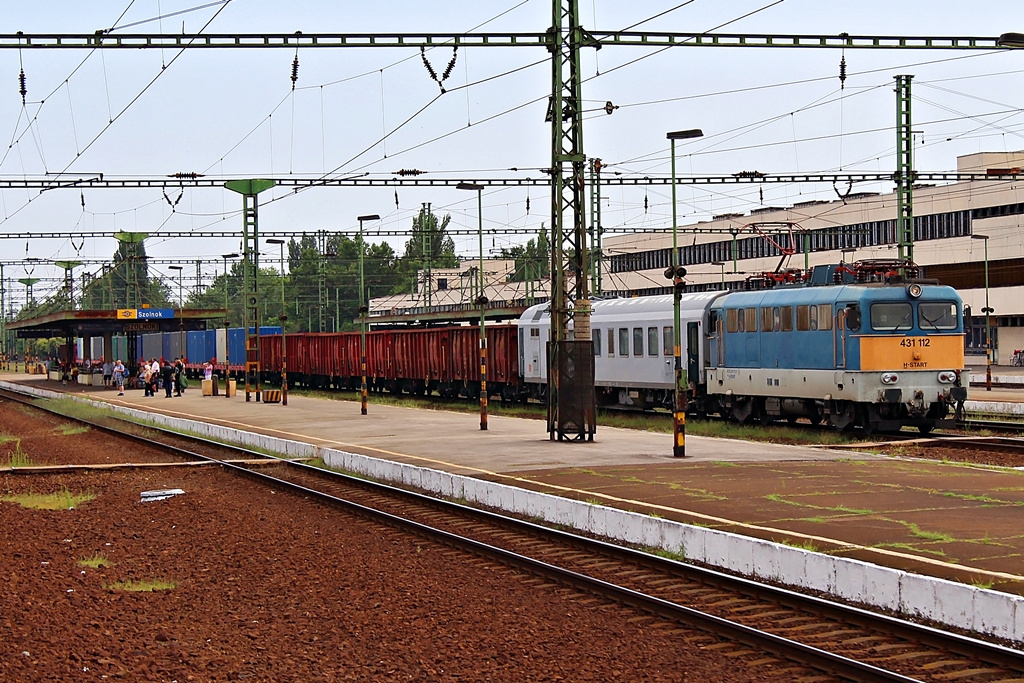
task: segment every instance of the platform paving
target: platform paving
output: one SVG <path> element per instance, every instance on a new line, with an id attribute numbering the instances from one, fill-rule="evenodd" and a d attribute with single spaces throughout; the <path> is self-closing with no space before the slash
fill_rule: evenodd
<path id="1" fill-rule="evenodd" d="M 542 421 L 491 416 L 488 431 L 479 430 L 479 415 L 369 404 L 369 415 L 361 416 L 358 403 L 289 396 L 289 406 L 245 401 L 244 397 L 203 397 L 192 387 L 182 398 L 144 397 L 139 389 L 119 398 L 114 391 L 90 387 L 62 387 L 110 403 L 346 450 L 352 452 L 482 478 L 806 547 L 894 567 L 1024 594 L 1024 471 L 887 457 L 866 453 L 687 436 L 687 458 L 679 459 L 671 456 L 671 436 L 598 426 L 595 442 L 550 442 Z M 0 374 L 0 378 L 56 390 L 62 385 L 33 376 Z"/>

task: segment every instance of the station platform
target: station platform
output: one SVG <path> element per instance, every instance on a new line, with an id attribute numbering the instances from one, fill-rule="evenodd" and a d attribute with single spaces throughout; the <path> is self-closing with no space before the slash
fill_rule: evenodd
<path id="1" fill-rule="evenodd" d="M 370 404 L 367 416 L 361 416 L 359 402 L 290 396 L 288 406 L 245 401 L 244 395 L 204 397 L 193 387 L 181 398 L 144 397 L 142 390 L 128 390 L 123 398 L 103 387 L 68 386 L 36 376 L 0 372 L 0 379 L 175 417 L 324 446 L 378 458 L 506 484 L 796 546 L 930 576 L 1024 594 L 1024 479 L 1021 471 L 995 467 L 970 467 L 937 461 L 884 456 L 870 452 L 806 447 L 687 436 L 685 458 L 672 458 L 671 435 L 599 426 L 594 442 L 556 442 L 549 439 L 543 422 L 490 415 L 488 431 L 479 430 L 479 415 Z"/>

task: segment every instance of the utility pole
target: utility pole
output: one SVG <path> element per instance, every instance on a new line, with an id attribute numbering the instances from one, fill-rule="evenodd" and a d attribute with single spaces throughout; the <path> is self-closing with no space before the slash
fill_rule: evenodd
<path id="1" fill-rule="evenodd" d="M 599 44 L 579 25 L 578 0 L 555 0 L 553 4 L 552 39 L 552 94 L 549 100 L 547 119 L 552 125 L 551 156 L 552 203 L 551 330 L 548 358 L 548 405 L 547 428 L 551 440 L 593 440 L 596 429 L 596 400 L 594 388 L 593 353 L 590 327 L 591 305 L 589 296 L 584 197 L 585 156 L 583 150 L 580 48 Z"/>
<path id="2" fill-rule="evenodd" d="M 897 111 L 896 133 L 897 137 L 897 170 L 895 174 L 897 199 L 897 231 L 898 257 L 901 263 L 901 271 L 905 270 L 902 264 L 914 259 L 914 244 L 913 187 L 914 181 L 911 106 L 911 75 L 896 75 Z"/>
<path id="3" fill-rule="evenodd" d="M 258 257 L 259 253 L 258 232 L 258 194 L 274 186 L 274 180 L 251 179 L 230 181 L 224 184 L 226 189 L 239 193 L 243 198 L 243 310 L 246 351 L 245 366 L 246 402 L 251 400 L 250 392 L 255 391 L 257 403 L 261 400 L 260 379 L 261 368 L 259 327 L 260 327 L 258 282 Z"/>
<path id="4" fill-rule="evenodd" d="M 590 177 L 591 193 L 590 214 L 591 222 L 589 235 L 591 248 L 590 249 L 591 291 L 595 294 L 602 294 L 602 263 L 603 259 L 602 242 L 601 205 L 601 193 L 600 189 L 602 162 L 600 158 L 593 158 L 590 165 Z"/>

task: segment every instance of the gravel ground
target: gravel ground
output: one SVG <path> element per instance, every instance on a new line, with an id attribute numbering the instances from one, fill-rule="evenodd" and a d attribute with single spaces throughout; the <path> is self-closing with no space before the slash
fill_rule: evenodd
<path id="1" fill-rule="evenodd" d="M 71 510 L 35 510 L 0 501 L 0 670 L 5 681 L 75 680 L 216 681 L 454 680 L 467 681 L 581 680 L 720 681 L 791 680 L 789 674 L 702 635 L 517 574 L 510 570 L 212 469 L 173 467 L 50 474 L 0 473 L 0 495 L 65 491 L 96 496 Z M 144 447 L 125 446 L 95 432 L 64 435 L 59 421 L 0 400 L 0 433 L 17 437 L 0 443 L 0 463 L 19 449 L 33 465 L 150 462 L 167 458 Z M 120 589 L 117 581 L 172 582 L 170 589 L 139 592 Z M 186 493 L 160 502 L 140 502 L 141 491 L 180 487 Z M 81 564 L 80 559 L 101 556 L 108 565 L 93 569 Z"/>

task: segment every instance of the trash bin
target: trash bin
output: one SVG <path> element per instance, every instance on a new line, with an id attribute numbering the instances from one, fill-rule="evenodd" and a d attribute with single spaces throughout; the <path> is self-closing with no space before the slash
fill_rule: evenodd
<path id="1" fill-rule="evenodd" d="M 237 392 L 237 385 L 236 380 L 227 380 L 225 393 L 227 397 L 234 397 Z"/>
<path id="2" fill-rule="evenodd" d="M 201 383 L 201 395 L 205 397 L 206 396 L 213 396 L 213 381 L 211 378 L 210 380 L 204 379 Z"/>

